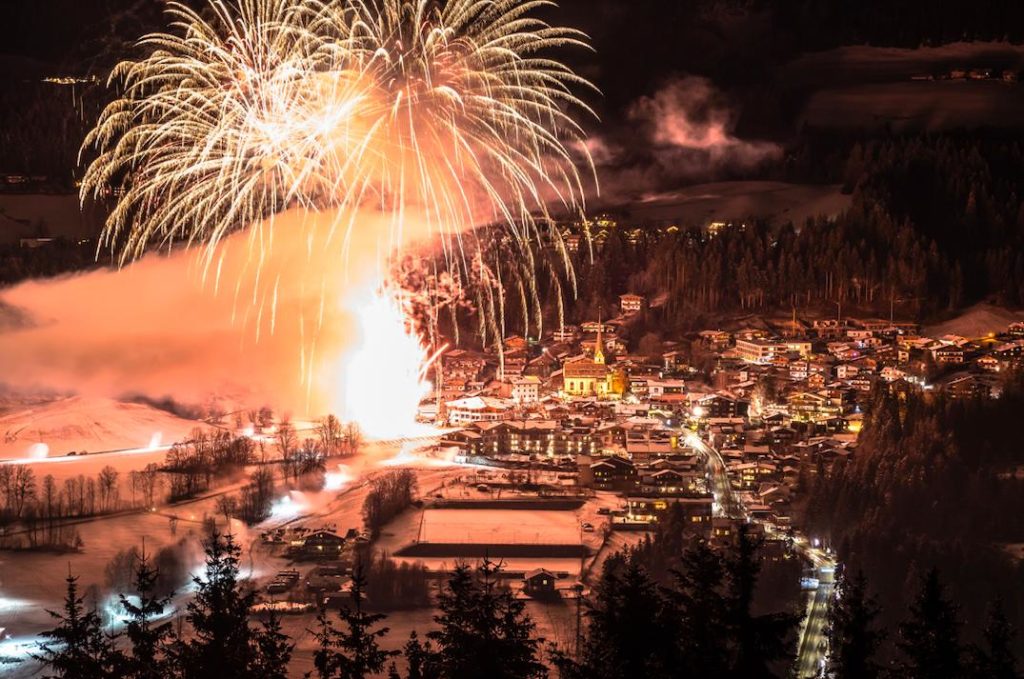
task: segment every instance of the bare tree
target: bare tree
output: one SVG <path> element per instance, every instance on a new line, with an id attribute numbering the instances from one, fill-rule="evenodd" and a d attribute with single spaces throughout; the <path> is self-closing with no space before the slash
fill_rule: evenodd
<path id="1" fill-rule="evenodd" d="M 226 523 L 230 524 L 230 518 L 239 514 L 239 504 L 237 499 L 231 495 L 223 495 L 218 498 L 216 505 L 218 513 L 223 515 Z"/>
<path id="2" fill-rule="evenodd" d="M 13 493 L 14 485 L 13 481 L 14 477 L 15 466 L 10 464 L 0 465 L 0 506 L 1 514 L 6 515 L 6 518 L 11 519 L 10 515 L 13 514 Z"/>
<path id="3" fill-rule="evenodd" d="M 250 483 L 242 489 L 238 512 L 241 519 L 251 525 L 261 522 L 270 516 L 273 499 L 274 487 L 273 474 L 269 468 L 262 467 L 253 472 Z"/>
<path id="4" fill-rule="evenodd" d="M 155 496 L 161 480 L 159 468 L 155 463 L 150 463 L 142 471 L 132 472 L 135 478 L 145 507 L 155 507 Z"/>
<path id="5" fill-rule="evenodd" d="M 13 480 L 13 504 L 10 508 L 13 514 L 16 518 L 20 518 L 27 504 L 31 503 L 35 500 L 37 493 L 35 477 L 33 470 L 28 465 L 18 465 L 14 471 Z"/>
<path id="6" fill-rule="evenodd" d="M 276 439 L 277 439 L 277 446 L 283 459 L 289 459 L 296 449 L 298 441 L 296 433 L 293 426 L 288 422 L 283 422 L 278 428 Z"/>
<path id="7" fill-rule="evenodd" d="M 360 451 L 363 441 L 363 437 L 359 425 L 355 422 L 350 421 L 346 424 L 345 441 L 346 453 L 349 455 L 355 455 Z"/>
<path id="8" fill-rule="evenodd" d="M 88 514 L 93 516 L 96 512 L 97 486 L 94 478 L 89 477 L 85 479 L 85 496 Z"/>
<path id="9" fill-rule="evenodd" d="M 42 487 L 42 508 L 48 521 L 52 526 L 53 520 L 60 514 L 59 501 L 59 492 L 57 489 L 54 477 L 49 474 L 44 477 Z"/>
<path id="10" fill-rule="evenodd" d="M 268 406 L 263 406 L 258 412 L 258 418 L 260 430 L 264 430 L 271 426 L 273 422 L 273 410 Z"/>
<path id="11" fill-rule="evenodd" d="M 119 473 L 111 465 L 107 465 L 99 472 L 98 479 L 99 492 L 103 510 L 110 511 L 117 508 L 118 498 L 118 479 Z"/>
<path id="12" fill-rule="evenodd" d="M 317 435 L 325 456 L 331 456 L 338 455 L 341 451 L 344 438 L 341 424 L 337 417 L 332 414 L 330 414 L 320 420 L 317 427 Z"/>

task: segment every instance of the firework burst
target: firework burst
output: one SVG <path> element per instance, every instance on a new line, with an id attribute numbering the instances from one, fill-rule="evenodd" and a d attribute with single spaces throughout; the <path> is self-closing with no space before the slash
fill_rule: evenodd
<path id="1" fill-rule="evenodd" d="M 82 198 L 115 193 L 118 199 L 104 230 L 103 244 L 119 251 L 122 262 L 138 257 L 151 245 L 183 242 L 205 246 L 210 263 L 218 243 L 228 234 L 294 207 L 337 214 L 337 233 L 349 237 L 357 209 L 376 209 L 392 216 L 391 242 L 399 242 L 406 214 L 414 209 L 451 252 L 462 251 L 456 239 L 469 227 L 486 222 L 506 223 L 521 241 L 551 200 L 576 209 L 583 193 L 583 182 L 571 149 L 584 137 L 572 114 L 589 110 L 574 92 L 590 85 L 548 54 L 560 47 L 586 45 L 581 33 L 549 25 L 532 15 L 546 0 L 264 0 L 210 1 L 206 14 L 171 3 L 172 30 L 144 38 L 145 59 L 121 64 L 111 78 L 122 86 L 122 96 L 107 107 L 83 147 L 98 152 L 83 178 Z"/>

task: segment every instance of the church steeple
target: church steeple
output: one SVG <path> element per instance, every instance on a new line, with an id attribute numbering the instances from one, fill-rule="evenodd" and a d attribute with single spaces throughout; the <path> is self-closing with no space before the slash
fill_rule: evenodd
<path id="1" fill-rule="evenodd" d="M 594 355 L 594 363 L 603 365 L 606 362 L 603 350 L 604 349 L 603 338 L 603 324 L 600 311 L 599 314 L 598 326 L 595 344 Z"/>

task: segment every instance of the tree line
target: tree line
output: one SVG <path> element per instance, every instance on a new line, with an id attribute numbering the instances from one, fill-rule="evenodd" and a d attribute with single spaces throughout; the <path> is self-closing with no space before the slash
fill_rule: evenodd
<path id="1" fill-rule="evenodd" d="M 373 538 L 377 537 L 381 528 L 410 506 L 415 498 L 417 483 L 415 473 L 409 468 L 385 473 L 370 480 L 371 488 L 364 501 L 362 511 L 365 527 Z"/>
<path id="2" fill-rule="evenodd" d="M 120 511 L 126 509 L 151 506 L 156 485 L 157 469 L 155 464 L 129 474 L 130 497 L 122 497 L 119 471 L 107 464 L 94 477 L 81 474 L 66 479 L 59 485 L 52 474 L 47 474 L 39 484 L 30 465 L 7 464 L 0 466 L 0 526 L 5 534 L 0 541 L 0 548 L 13 548 L 74 550 L 82 547 L 80 538 L 75 528 L 64 525 L 65 519 L 87 517 Z M 21 530 L 9 532 L 5 529 L 15 527 Z"/>
<path id="3" fill-rule="evenodd" d="M 392 650 L 385 614 L 370 609 L 368 571 L 357 561 L 347 599 L 335 614 L 322 607 L 310 634 L 315 641 L 312 678 L 355 679 L 385 675 L 391 679 L 516 679 L 548 677 L 599 679 L 717 677 L 727 679 L 789 677 L 800 612 L 760 609 L 757 602 L 761 568 L 761 541 L 742 525 L 733 543 L 724 549 L 690 538 L 672 560 L 662 584 L 650 575 L 644 550 L 623 552 L 608 559 L 591 594 L 583 601 L 583 613 L 576 641 L 559 645 L 539 637 L 522 599 L 501 583 L 501 563 L 458 564 L 438 594 L 432 628 L 424 634 L 413 631 L 400 650 Z M 212 531 L 204 543 L 206 563 L 203 575 L 194 578 L 195 598 L 187 604 L 184 620 L 176 626 L 170 618 L 170 595 L 146 553 L 134 552 L 133 595 L 120 595 L 124 630 L 106 629 L 98 612 L 87 606 L 74 576 L 69 576 L 63 610 L 52 612 L 56 627 L 45 633 L 38 657 L 54 679 L 107 677 L 181 679 L 287 677 L 295 646 L 272 611 L 260 622 L 253 622 L 256 593 L 239 575 L 240 548 L 232 536 Z M 879 620 L 879 606 L 862 574 L 840 579 L 827 630 L 831 651 L 828 672 L 839 679 L 895 677 L 914 679 L 1009 679 L 1017 677 L 1013 643 L 1015 633 L 998 603 L 992 606 L 981 642 L 972 645 L 961 642 L 959 608 L 950 600 L 936 570 L 932 569 L 915 584 L 916 593 L 896 631 L 897 657 L 883 661 L 878 651 L 887 634 Z M 658 549 L 674 549 L 666 535 Z"/>
<path id="4" fill-rule="evenodd" d="M 126 620 L 123 633 L 106 630 L 97 610 L 89 608 L 79 591 L 77 578 L 69 575 L 63 610 L 52 612 L 56 627 L 44 633 L 38 657 L 53 678 L 99 679 L 117 675 L 126 679 L 285 679 L 295 643 L 282 632 L 280 620 L 273 612 L 259 623 L 252 623 L 256 593 L 241 580 L 239 570 L 241 551 L 233 537 L 213 531 L 204 542 L 205 572 L 194 578 L 195 597 L 188 603 L 180 633 L 168 617 L 171 596 L 158 593 L 159 574 L 143 553 L 139 555 L 134 571 L 133 594 L 119 596 Z M 380 642 L 390 631 L 380 624 L 387 616 L 365 610 L 367 583 L 361 565 L 356 567 L 347 601 L 334 616 L 322 607 L 312 634 L 318 644 L 313 659 L 317 679 L 355 679 L 387 673 L 389 677 L 464 679 L 543 677 L 547 672 L 540 655 L 542 640 L 534 637 L 534 624 L 524 612 L 525 604 L 499 583 L 500 565 L 485 561 L 478 569 L 458 565 L 438 596 L 434 628 L 421 639 L 414 631 L 402 652 L 383 650 Z M 400 654 L 406 670 L 402 675 L 395 661 Z"/>

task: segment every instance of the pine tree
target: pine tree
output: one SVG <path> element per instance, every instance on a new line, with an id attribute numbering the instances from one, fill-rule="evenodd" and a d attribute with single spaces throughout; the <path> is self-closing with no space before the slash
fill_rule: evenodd
<path id="1" fill-rule="evenodd" d="M 409 640 L 404 647 L 404 655 L 407 665 L 407 679 L 433 679 L 437 676 L 433 661 L 433 654 L 429 641 L 425 644 L 420 642 L 416 631 L 411 631 Z"/>
<path id="2" fill-rule="evenodd" d="M 946 598 L 944 588 L 940 581 L 937 570 L 932 568 L 924 578 L 919 593 L 910 607 L 910 618 L 900 625 L 897 646 L 902 655 L 899 665 L 901 676 L 907 679 L 954 679 L 961 676 L 961 649 L 959 637 L 960 623 L 957 618 L 957 608 Z"/>
<path id="3" fill-rule="evenodd" d="M 436 645 L 437 676 L 443 679 L 526 679 L 546 676 L 546 668 L 538 658 L 539 641 L 533 638 L 534 624 L 525 611 L 525 604 L 514 597 L 510 591 L 499 589 L 496 577 L 501 567 L 485 559 L 475 577 L 466 564 L 458 565 L 438 599 L 439 614 L 433 618 L 440 628 L 427 635 Z"/>
<path id="4" fill-rule="evenodd" d="M 687 675 L 709 678 L 722 675 L 728 664 L 729 652 L 729 633 L 727 628 L 728 606 L 723 592 L 725 573 L 721 558 L 705 542 L 701 541 L 688 548 L 683 554 L 681 568 L 675 572 L 675 587 L 666 593 L 679 621 L 682 663 Z"/>
<path id="5" fill-rule="evenodd" d="M 215 529 L 204 543 L 206 558 L 205 577 L 193 578 L 198 592 L 188 606 L 186 618 L 193 631 L 187 640 L 179 640 L 175 646 L 173 654 L 183 679 L 223 679 L 227 677 L 256 677 L 253 671 L 258 659 L 255 631 L 248 625 L 248 618 L 255 599 L 255 592 L 243 592 L 239 582 L 239 565 L 240 549 L 230 534 L 222 536 Z"/>
<path id="6" fill-rule="evenodd" d="M 351 584 L 351 606 L 344 605 L 339 612 L 339 618 L 345 625 L 345 629 L 340 630 L 334 627 L 323 608 L 318 616 L 319 630 L 315 634 L 319 647 L 314 656 L 314 664 L 320 679 L 362 679 L 382 672 L 389 658 L 399 654 L 394 651 L 384 651 L 379 646 L 379 639 L 387 635 L 389 628 L 373 629 L 387 617 L 382 614 L 367 613 L 363 608 L 364 593 L 366 585 L 361 566 L 357 566 Z"/>
<path id="7" fill-rule="evenodd" d="M 1015 679 L 1019 676 L 1016 671 L 1016 659 L 1012 650 L 1014 630 L 1006 618 L 1001 602 L 997 600 L 992 605 L 989 612 L 989 619 L 984 632 L 984 646 L 972 648 L 969 676 L 978 679 Z"/>
<path id="8" fill-rule="evenodd" d="M 772 676 L 771 665 L 791 657 L 792 653 L 787 642 L 800 620 L 799 616 L 786 613 L 772 613 L 757 615 L 753 614 L 753 605 L 760 565 L 757 554 L 762 541 L 751 537 L 747 524 L 739 524 L 737 541 L 732 554 L 726 558 L 727 586 L 726 590 L 728 625 L 734 645 L 731 672 L 734 677 L 748 679 Z"/>
<path id="9" fill-rule="evenodd" d="M 618 559 L 608 561 L 594 592 L 594 599 L 588 606 L 587 617 L 588 621 L 587 634 L 578 662 L 568 662 L 566 658 L 556 656 L 556 663 L 564 676 L 604 678 L 610 679 L 627 676 L 666 677 L 673 665 L 675 643 L 679 636 L 670 620 L 664 614 L 664 601 L 656 585 L 636 558 L 623 562 Z"/>
<path id="10" fill-rule="evenodd" d="M 830 669 L 836 679 L 871 679 L 880 675 L 880 667 L 873 661 L 884 634 L 873 627 L 880 611 L 874 599 L 868 595 L 866 579 L 861 571 L 851 580 L 843 579 L 838 587 L 841 596 L 831 609 L 827 634 L 831 648 Z"/>
<path id="11" fill-rule="evenodd" d="M 35 658 L 54 672 L 46 679 L 106 679 L 120 674 L 124 666 L 124 656 L 114 648 L 113 638 L 103 632 L 100 618 L 95 610 L 86 610 L 83 597 L 78 594 L 77 577 L 68 574 L 67 589 L 62 612 L 48 611 L 49 615 L 59 622 L 55 628 L 41 634 L 44 640 L 40 645 L 40 652 Z"/>
<path id="12" fill-rule="evenodd" d="M 136 566 L 134 585 L 137 601 L 123 594 L 119 595 L 120 605 L 129 614 L 125 634 L 130 643 L 131 653 L 126 660 L 125 676 L 134 679 L 166 679 L 170 664 L 166 656 L 167 646 L 173 633 L 170 621 L 154 624 L 154 620 L 160 618 L 169 604 L 171 596 L 155 596 L 158 573 L 151 565 L 144 549 Z"/>
<path id="13" fill-rule="evenodd" d="M 255 648 L 255 657 L 251 675 L 260 679 L 288 679 L 288 666 L 294 646 L 287 635 L 282 632 L 279 616 L 272 609 L 269 616 L 263 623 L 260 629 L 256 631 L 254 638 Z"/>

